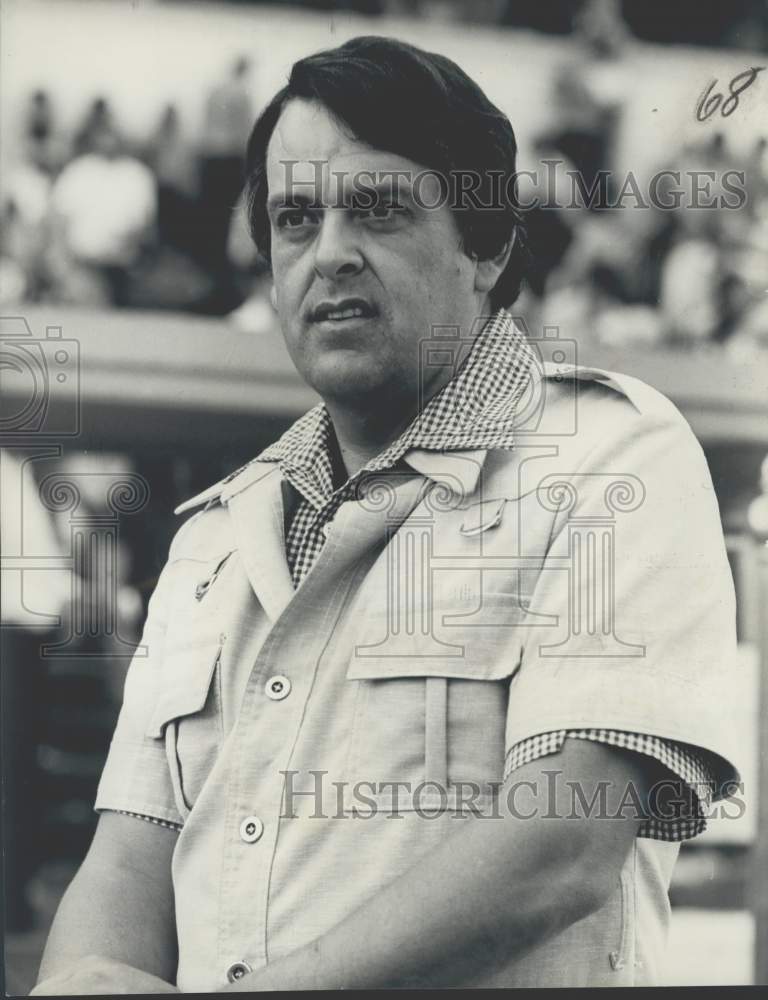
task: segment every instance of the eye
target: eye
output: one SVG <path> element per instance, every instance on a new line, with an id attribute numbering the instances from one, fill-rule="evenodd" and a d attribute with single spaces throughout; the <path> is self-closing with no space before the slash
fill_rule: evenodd
<path id="1" fill-rule="evenodd" d="M 317 213 L 305 208 L 298 208 L 294 209 L 287 209 L 279 213 L 276 220 L 277 229 L 295 229 L 307 225 L 313 225 L 317 220 Z"/>
<path id="2" fill-rule="evenodd" d="M 395 206 L 378 206 L 371 209 L 371 217 L 378 220 L 388 219 L 394 215 L 396 211 Z"/>
<path id="3" fill-rule="evenodd" d="M 405 207 L 399 204 L 394 203 L 390 204 L 377 204 L 370 208 L 357 210 L 357 214 L 362 218 L 366 218 L 371 221 L 378 222 L 393 222 L 399 217 L 405 214 Z"/>

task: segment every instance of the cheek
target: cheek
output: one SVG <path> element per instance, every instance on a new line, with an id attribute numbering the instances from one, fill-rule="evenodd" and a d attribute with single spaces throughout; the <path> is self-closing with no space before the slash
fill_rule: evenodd
<path id="1" fill-rule="evenodd" d="M 312 273 L 308 255 L 302 252 L 299 247 L 284 246 L 272 251 L 272 271 L 273 281 L 278 293 L 278 297 L 284 300 L 303 294 L 307 275 Z"/>
<path id="2" fill-rule="evenodd" d="M 432 247 L 439 246 L 441 251 L 431 250 L 426 259 L 430 277 L 434 283 L 450 294 L 461 294 L 466 288 L 472 268 L 472 262 L 460 251 L 451 246 L 445 246 L 446 241 L 439 241 L 435 240 Z"/>
<path id="3" fill-rule="evenodd" d="M 272 260 L 272 276 L 273 284 L 279 301 L 284 302 L 291 287 L 291 267 L 284 255 L 273 255 Z"/>

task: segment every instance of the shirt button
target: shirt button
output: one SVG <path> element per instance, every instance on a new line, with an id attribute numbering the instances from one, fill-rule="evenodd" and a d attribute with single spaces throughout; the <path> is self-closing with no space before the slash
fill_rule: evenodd
<path id="1" fill-rule="evenodd" d="M 239 961 L 232 964 L 228 969 L 226 974 L 227 980 L 231 983 L 235 982 L 252 972 L 252 968 L 247 962 Z"/>
<path id="2" fill-rule="evenodd" d="M 246 843 L 254 843 L 259 840 L 263 833 L 263 823 L 257 816 L 247 816 L 242 821 L 240 825 L 239 831 L 241 839 Z"/>
<path id="3" fill-rule="evenodd" d="M 277 701 L 281 700 L 288 696 L 291 690 L 291 683 L 288 677 L 281 675 L 275 675 L 266 681 L 265 689 L 267 696 L 271 699 Z"/>

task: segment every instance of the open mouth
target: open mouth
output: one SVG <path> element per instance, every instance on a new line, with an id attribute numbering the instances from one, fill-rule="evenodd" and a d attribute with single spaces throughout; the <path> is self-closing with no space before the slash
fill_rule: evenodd
<path id="1" fill-rule="evenodd" d="M 376 311 L 371 304 L 360 298 L 349 298 L 336 302 L 326 302 L 322 303 L 312 310 L 311 317 L 312 322 L 342 322 L 351 320 L 371 318 L 376 315 Z"/>

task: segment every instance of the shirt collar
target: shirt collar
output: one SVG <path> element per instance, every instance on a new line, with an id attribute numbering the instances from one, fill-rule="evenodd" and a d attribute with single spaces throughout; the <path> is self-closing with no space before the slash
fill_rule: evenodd
<path id="1" fill-rule="evenodd" d="M 513 431 L 518 403 L 528 383 L 533 355 L 525 337 L 506 310 L 500 310 L 485 322 L 474 340 L 463 340 L 452 330 L 437 337 L 429 349 L 452 352 L 457 368 L 456 374 L 427 404 L 401 435 L 338 490 L 334 491 L 331 449 L 333 426 L 325 405 L 320 403 L 297 421 L 257 458 L 259 462 L 277 462 L 284 476 L 316 509 L 320 509 L 340 492 L 346 493 L 364 474 L 393 468 L 402 459 L 412 468 L 434 479 L 459 484 L 464 494 L 473 491 L 486 451 L 491 448 L 513 448 Z M 459 455 L 447 456 L 446 452 L 465 452 L 464 461 L 457 461 Z"/>

